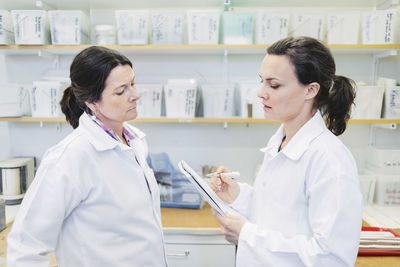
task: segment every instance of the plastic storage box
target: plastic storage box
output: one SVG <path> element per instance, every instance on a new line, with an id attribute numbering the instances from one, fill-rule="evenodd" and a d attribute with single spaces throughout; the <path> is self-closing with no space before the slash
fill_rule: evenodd
<path id="1" fill-rule="evenodd" d="M 264 118 L 264 113 L 263 106 L 261 103 L 261 99 L 257 97 L 257 92 L 260 86 L 260 83 L 239 83 L 236 85 L 237 91 L 236 89 L 237 95 L 235 98 L 235 102 L 240 109 L 238 112 L 239 116 L 243 118 Z"/>
<path id="2" fill-rule="evenodd" d="M 203 107 L 204 117 L 213 118 L 229 118 L 234 116 L 234 86 L 219 84 L 214 85 L 208 84 L 201 85 L 201 90 L 203 103 Z"/>
<path id="3" fill-rule="evenodd" d="M 189 44 L 218 44 L 219 32 L 220 10 L 187 10 L 187 19 L 188 41 Z"/>
<path id="4" fill-rule="evenodd" d="M 52 44 L 57 45 L 76 45 L 88 43 L 89 35 L 89 31 L 88 20 L 87 16 L 84 12 L 77 10 L 78 11 L 70 10 L 52 10 L 48 12 L 50 27 Z"/>
<path id="5" fill-rule="evenodd" d="M 162 84 L 136 84 L 136 88 L 140 96 L 139 100 L 137 102 L 138 117 L 142 118 L 143 117 L 156 118 L 161 117 L 162 95 L 162 91 L 163 87 Z"/>
<path id="6" fill-rule="evenodd" d="M 9 12 L 5 10 L 0 10 L 0 42 L 1 46 L 3 44 L 7 45 L 15 43 L 14 42 L 14 35 L 12 21 L 10 12 Z"/>
<path id="7" fill-rule="evenodd" d="M 148 44 L 149 24 L 149 10 L 115 10 L 117 30 L 118 42 L 120 44 Z"/>
<path id="8" fill-rule="evenodd" d="M 309 13 L 298 13 L 294 14 L 293 25 L 292 36 L 308 36 L 319 40 L 324 42 L 325 26 L 325 14 Z"/>
<path id="9" fill-rule="evenodd" d="M 183 36 L 184 14 L 182 11 L 172 11 L 164 10 L 162 11 L 154 11 L 151 13 L 152 27 L 152 38 L 153 44 L 183 44 Z"/>
<path id="10" fill-rule="evenodd" d="M 328 14 L 327 25 L 327 44 L 358 44 L 360 35 L 361 13 L 357 11 L 352 12 L 333 12 Z"/>
<path id="11" fill-rule="evenodd" d="M 62 82 L 56 81 L 34 81 L 33 86 L 30 91 L 30 95 L 32 112 L 32 117 L 57 117 L 61 116 L 61 109 L 59 103 L 61 99 L 64 87 Z"/>
<path id="12" fill-rule="evenodd" d="M 290 13 L 279 11 L 278 12 L 270 10 L 265 10 L 257 12 L 256 23 L 256 44 L 271 44 L 279 40 L 288 36 L 289 34 L 289 25 Z"/>
<path id="13" fill-rule="evenodd" d="M 200 209 L 203 205 L 204 202 L 201 196 L 187 178 L 180 172 L 176 170 L 171 163 L 167 153 L 159 153 L 157 154 L 149 154 L 148 161 L 149 167 L 153 169 L 159 187 L 161 207 L 183 208 Z"/>
<path id="14" fill-rule="evenodd" d="M 378 180 L 379 175 L 375 174 L 360 174 L 359 177 L 360 185 L 360 189 L 363 196 L 364 201 L 364 205 L 370 205 L 373 203 L 375 190 L 376 184 L 377 178 Z"/>
<path id="15" fill-rule="evenodd" d="M 94 29 L 95 35 L 95 40 L 96 44 L 101 45 L 113 45 L 116 43 L 116 39 L 115 26 L 113 25 L 96 25 Z"/>
<path id="16" fill-rule="evenodd" d="M 383 118 L 394 119 L 400 119 L 400 86 L 387 86 L 385 89 L 384 97 Z"/>
<path id="17" fill-rule="evenodd" d="M 367 169 L 368 169 L 376 173 L 384 174 L 389 175 L 400 175 L 400 148 L 395 149 L 391 147 L 381 147 L 369 146 L 366 159 Z"/>
<path id="18" fill-rule="evenodd" d="M 381 113 L 383 101 L 384 87 L 380 86 L 357 86 L 356 91 L 355 105 L 352 106 L 353 110 L 351 115 L 352 119 L 377 119 L 381 118 Z"/>
<path id="19" fill-rule="evenodd" d="M 398 11 L 394 9 L 392 10 L 381 10 L 366 12 L 363 13 L 362 30 L 363 30 L 362 43 L 365 44 L 394 44 L 399 43 L 400 34 L 398 30 L 400 21 Z"/>
<path id="20" fill-rule="evenodd" d="M 252 44 L 253 42 L 254 18 L 253 14 L 236 12 L 222 12 L 223 32 L 223 44 L 241 45 Z"/>
<path id="21" fill-rule="evenodd" d="M 0 84 L 0 117 L 15 117 L 26 116 L 30 115 L 31 111 L 29 93 L 29 88 L 32 86 L 21 84 Z"/>
<path id="22" fill-rule="evenodd" d="M 164 87 L 165 93 L 165 98 L 166 116 L 172 118 L 195 118 L 196 102 L 197 88 L 197 84 L 196 80 L 192 79 L 170 79 Z"/>
<path id="23" fill-rule="evenodd" d="M 47 16 L 47 12 L 43 10 L 12 10 L 11 13 L 13 22 L 14 30 L 15 43 L 18 44 L 32 45 L 37 44 L 45 44 L 49 43 L 50 38 L 49 25 Z"/>
<path id="24" fill-rule="evenodd" d="M 378 178 L 376 184 L 374 202 L 379 205 L 392 206 L 400 206 L 400 175 L 384 175 L 380 174 Z"/>
<path id="25" fill-rule="evenodd" d="M 400 148 L 396 149 L 392 147 L 369 147 L 366 159 L 366 172 L 377 176 L 374 200 L 374 202 L 380 205 L 396 205 L 396 206 L 400 205 Z"/>

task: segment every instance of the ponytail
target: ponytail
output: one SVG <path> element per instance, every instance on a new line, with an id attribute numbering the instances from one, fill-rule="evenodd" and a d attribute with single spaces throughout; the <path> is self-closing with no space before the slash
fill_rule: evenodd
<path id="1" fill-rule="evenodd" d="M 328 99 L 323 108 L 323 113 L 326 117 L 327 122 L 327 126 L 330 131 L 337 136 L 342 134 L 345 131 L 347 123 L 350 117 L 351 111 L 351 107 L 354 102 L 355 94 L 355 85 L 354 81 L 346 77 L 342 76 L 336 76 L 335 74 L 332 87 L 329 91 Z"/>
<path id="2" fill-rule="evenodd" d="M 61 109 L 64 114 L 65 114 L 66 118 L 66 119 L 71 125 L 74 129 L 78 127 L 79 125 L 79 118 L 82 114 L 84 110 L 82 109 L 78 103 L 73 91 L 73 88 L 74 87 L 70 86 L 64 90 L 63 96 L 60 102 Z"/>

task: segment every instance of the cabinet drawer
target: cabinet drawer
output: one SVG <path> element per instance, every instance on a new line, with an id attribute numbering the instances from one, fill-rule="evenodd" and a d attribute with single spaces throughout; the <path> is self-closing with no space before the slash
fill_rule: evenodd
<path id="1" fill-rule="evenodd" d="M 222 267 L 235 267 L 235 246 L 226 244 L 166 244 L 166 251 L 168 263 L 169 267 L 185 267 L 189 266 L 194 267 L 213 267 L 217 266 Z"/>

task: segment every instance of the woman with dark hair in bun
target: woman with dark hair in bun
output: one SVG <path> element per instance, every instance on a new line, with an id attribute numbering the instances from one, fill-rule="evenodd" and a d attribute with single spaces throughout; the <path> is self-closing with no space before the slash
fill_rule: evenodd
<path id="1" fill-rule="evenodd" d="M 70 68 L 71 85 L 65 91 L 60 103 L 67 120 L 75 130 L 58 144 L 48 150 L 44 156 L 34 180 L 23 201 L 8 238 L 7 266 L 50 266 L 46 254 L 54 252 L 59 267 L 96 266 L 167 266 L 166 262 L 160 212 L 160 204 L 158 187 L 152 171 L 146 163 L 147 147 L 144 133 L 125 122 L 137 118 L 137 101 L 139 97 L 135 87 L 135 74 L 129 59 L 116 51 L 106 48 L 93 46 L 83 50 L 74 59 Z"/>
<path id="2" fill-rule="evenodd" d="M 238 245 L 236 265 L 240 267 L 250 266 L 354 266 L 358 249 L 362 218 L 362 196 L 360 192 L 356 165 L 351 153 L 337 137 L 345 131 L 355 93 L 353 81 L 343 76 L 336 76 L 334 60 L 329 50 L 317 40 L 307 37 L 289 37 L 276 42 L 269 47 L 259 70 L 261 85 L 258 94 L 264 109 L 264 117 L 269 120 L 281 121 L 282 125 L 270 139 L 267 146 L 261 150 L 264 154 L 264 160 L 253 186 L 237 182 L 223 174 L 227 169 L 223 167 L 219 168 L 220 177 L 212 179 L 211 186 L 218 196 L 243 215 L 245 219 L 233 216 L 223 217 L 213 210 L 214 215 L 221 223 L 223 232 L 227 240 Z"/>

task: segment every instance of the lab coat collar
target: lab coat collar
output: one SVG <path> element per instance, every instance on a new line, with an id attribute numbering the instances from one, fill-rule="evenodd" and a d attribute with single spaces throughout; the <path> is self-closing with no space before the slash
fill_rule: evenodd
<path id="1" fill-rule="evenodd" d="M 118 146 L 123 150 L 127 149 L 129 147 L 116 140 L 109 135 L 90 118 L 89 115 L 84 112 L 79 119 L 79 125 L 78 129 L 82 130 L 88 135 L 88 139 L 90 143 L 94 146 L 97 151 L 103 151 L 113 149 Z M 145 137 L 144 133 L 138 129 L 134 127 L 129 125 L 128 123 L 124 123 L 124 127 L 132 134 L 137 137 L 141 139 Z"/>
<path id="2" fill-rule="evenodd" d="M 289 158 L 293 160 L 298 160 L 308 148 L 311 142 L 323 132 L 327 129 L 324 121 L 319 111 L 317 111 L 313 117 L 307 122 L 303 125 L 295 135 L 289 142 L 281 151 Z M 278 153 L 278 149 L 282 141 L 284 135 L 283 130 L 283 126 L 282 124 L 274 135 L 273 135 L 265 148 L 259 149 L 263 152 L 267 152 L 272 155 L 276 154 Z"/>

